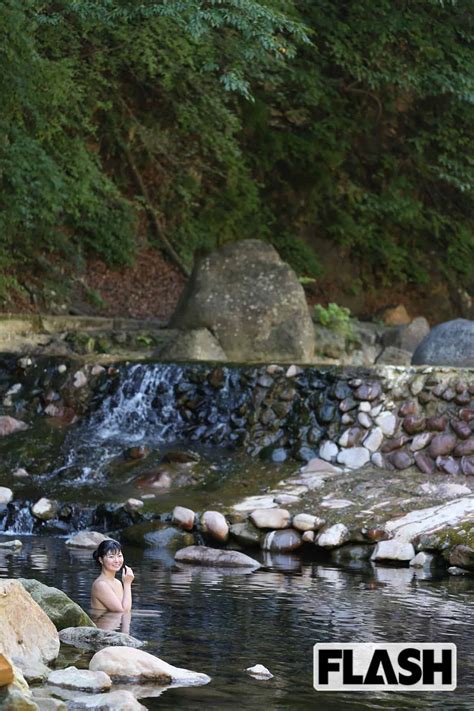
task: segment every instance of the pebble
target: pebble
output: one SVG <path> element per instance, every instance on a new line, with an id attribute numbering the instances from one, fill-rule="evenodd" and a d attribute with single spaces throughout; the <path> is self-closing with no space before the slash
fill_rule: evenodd
<path id="1" fill-rule="evenodd" d="M 349 539 L 349 532 L 346 526 L 340 522 L 329 527 L 321 533 L 320 533 L 315 542 L 319 546 L 325 548 L 334 548 L 340 546 Z"/>
<path id="2" fill-rule="evenodd" d="M 368 463 L 370 459 L 370 453 L 368 449 L 364 447 L 353 447 L 351 448 L 345 449 L 339 452 L 337 459 L 338 462 L 352 469 L 356 469 L 361 467 Z"/>
<path id="3" fill-rule="evenodd" d="M 392 413 L 388 412 L 383 412 L 377 416 L 375 421 L 382 431 L 385 436 L 391 437 L 395 433 L 397 424 L 397 420 L 396 416 Z"/>
<path id="4" fill-rule="evenodd" d="M 383 433 L 379 427 L 374 427 L 363 440 L 363 445 L 371 452 L 376 452 L 380 447 L 383 441 Z"/>
<path id="5" fill-rule="evenodd" d="M 273 678 L 273 674 L 264 666 L 260 664 L 258 664 L 248 668 L 245 670 L 252 676 L 257 679 L 261 680 Z"/>
<path id="6" fill-rule="evenodd" d="M 321 446 L 319 450 L 319 456 L 326 461 L 330 462 L 335 460 L 339 451 L 338 446 L 334 443 L 330 441 L 325 441 Z"/>

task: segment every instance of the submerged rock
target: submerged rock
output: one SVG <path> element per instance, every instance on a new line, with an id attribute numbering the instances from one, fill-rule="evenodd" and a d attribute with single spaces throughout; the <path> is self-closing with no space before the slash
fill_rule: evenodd
<path id="1" fill-rule="evenodd" d="M 97 531 L 82 531 L 69 537 L 65 543 L 67 547 L 76 548 L 97 549 L 101 542 L 108 539 L 109 537 Z"/>
<path id="2" fill-rule="evenodd" d="M 207 548 L 203 546 L 189 546 L 178 551 L 175 556 L 175 560 L 181 562 L 220 567 L 243 567 L 260 568 L 260 563 L 248 556 L 237 551 Z"/>
<path id="3" fill-rule="evenodd" d="M 59 637 L 61 642 L 80 649 L 92 650 L 97 651 L 103 648 L 113 646 L 125 646 L 139 648 L 143 646 L 143 642 L 127 634 L 115 631 L 102 630 L 96 627 L 70 627 L 62 629 L 59 633 Z"/>
<path id="4" fill-rule="evenodd" d="M 146 711 L 147 707 L 141 704 L 130 691 L 124 690 L 118 690 L 102 694 L 84 695 L 68 701 L 67 706 L 68 711 L 86 711 L 90 709 L 105 711 Z"/>

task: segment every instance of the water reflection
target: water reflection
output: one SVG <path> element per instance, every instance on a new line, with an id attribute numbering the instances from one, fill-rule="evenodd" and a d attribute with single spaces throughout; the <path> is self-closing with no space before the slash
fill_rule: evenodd
<path id="1" fill-rule="evenodd" d="M 470 614 L 474 579 L 444 578 L 442 583 L 414 570 L 365 566 L 341 570 L 334 564 L 294 564 L 294 560 L 262 558 L 265 567 L 250 574 L 234 570 L 216 570 L 175 565 L 168 555 L 160 558 L 153 549 L 142 550 L 130 548 L 125 550 L 127 560 L 138 573 L 131 619 L 125 620 L 113 613 L 102 613 L 98 623 L 102 628 L 126 631 L 150 644 L 146 649 L 174 665 L 209 674 L 213 681 L 206 687 L 161 689 L 152 685 L 139 691 L 148 709 L 203 708 L 207 705 L 219 709 L 297 709 L 318 708 L 339 711 L 379 709 L 442 708 L 448 711 L 474 708 L 474 659 L 472 643 L 474 620 Z M 416 694 L 316 693 L 312 687 L 312 648 L 315 642 L 387 642 L 456 642 L 458 649 L 458 689 L 448 694 Z M 96 573 L 89 552 L 68 551 L 62 540 L 27 538 L 17 555 L 0 555 L 0 577 L 33 577 L 62 589 L 86 609 L 89 605 L 90 588 Z M 255 681 L 244 670 L 257 663 L 265 665 L 275 676 L 268 682 Z"/>
<path id="2" fill-rule="evenodd" d="M 90 616 L 98 628 L 105 631 L 116 631 L 129 634 L 130 630 L 131 612 L 119 613 L 121 612 L 112 612 L 101 610 L 97 610 L 91 609 Z"/>

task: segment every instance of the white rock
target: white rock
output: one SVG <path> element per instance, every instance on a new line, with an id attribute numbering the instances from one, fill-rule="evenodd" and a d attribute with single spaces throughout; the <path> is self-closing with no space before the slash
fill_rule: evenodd
<path id="1" fill-rule="evenodd" d="M 84 387 L 87 383 L 87 378 L 85 374 L 81 369 L 74 374 L 73 379 L 73 386 L 77 389 Z"/>
<path id="2" fill-rule="evenodd" d="M 382 541 L 377 544 L 371 558 L 373 561 L 382 560 L 411 561 L 415 556 L 415 550 L 412 544 L 401 540 L 393 539 L 392 540 Z"/>
<path id="3" fill-rule="evenodd" d="M 341 451 L 338 455 L 337 460 L 340 463 L 352 469 L 356 469 L 365 465 L 370 459 L 370 451 L 365 447 L 352 447 Z"/>
<path id="4" fill-rule="evenodd" d="M 376 452 L 380 447 L 383 441 L 384 435 L 379 427 L 374 427 L 363 440 L 363 445 L 371 452 Z"/>
<path id="5" fill-rule="evenodd" d="M 241 552 L 233 550 L 217 549 L 204 546 L 193 545 L 180 549 L 175 555 L 175 560 L 179 562 L 222 568 L 249 568 L 256 569 L 261 567 L 259 562 Z"/>
<path id="6" fill-rule="evenodd" d="M 93 366 L 91 370 L 91 375 L 96 376 L 100 375 L 105 372 L 105 368 L 102 366 L 98 364 L 97 364 Z"/>
<path id="7" fill-rule="evenodd" d="M 66 541 L 66 545 L 73 548 L 85 548 L 96 549 L 102 541 L 107 540 L 109 537 L 99 532 L 93 531 L 82 531 L 69 537 Z"/>
<path id="8" fill-rule="evenodd" d="M 412 511 L 404 516 L 387 522 L 385 525 L 386 529 L 394 534 L 394 540 L 397 539 L 407 542 L 422 534 L 431 533 L 448 525 L 452 526 L 474 516 L 474 496 L 465 497 L 436 506 Z"/>
<path id="9" fill-rule="evenodd" d="M 22 548 L 23 547 L 23 543 L 19 540 L 17 539 L 13 539 L 15 540 L 12 540 L 0 542 L 0 549 L 14 550 L 18 550 Z"/>
<path id="10" fill-rule="evenodd" d="M 285 370 L 284 369 L 281 365 L 271 364 L 266 368 L 266 372 L 271 375 L 281 373 Z"/>
<path id="11" fill-rule="evenodd" d="M 66 372 L 67 370 L 67 366 L 64 364 L 60 364 L 57 369 L 60 374 L 62 374 Z"/>
<path id="12" fill-rule="evenodd" d="M 338 499 L 328 498 L 321 501 L 320 506 L 325 508 L 334 509 L 338 509 L 345 508 L 349 506 L 352 506 L 354 502 L 346 499 Z"/>
<path id="13" fill-rule="evenodd" d="M 333 442 L 329 441 L 325 441 L 321 446 L 319 450 L 319 456 L 324 460 L 330 462 L 335 460 L 339 451 L 338 446 Z"/>
<path id="14" fill-rule="evenodd" d="M 410 444 L 410 451 L 418 451 L 422 449 L 428 445 L 432 438 L 433 434 L 429 432 L 424 432 L 415 436 Z"/>
<path id="15" fill-rule="evenodd" d="M 57 504 L 46 497 L 41 497 L 33 506 L 31 510 L 33 515 L 37 518 L 46 521 L 54 518 L 57 512 Z"/>
<path id="16" fill-rule="evenodd" d="M 48 677 L 48 683 L 53 685 L 71 689 L 83 690 L 95 693 L 108 690 L 112 685 L 112 680 L 104 671 L 93 671 L 81 669 L 72 666 L 60 670 L 56 670 L 50 673 Z"/>
<path id="17" fill-rule="evenodd" d="M 385 436 L 391 437 L 395 433 L 397 424 L 397 418 L 393 413 L 385 411 L 380 413 L 381 414 L 376 417 L 375 421 L 382 431 Z"/>
<path id="18" fill-rule="evenodd" d="M 258 664 L 248 668 L 245 670 L 252 676 L 256 678 L 261 680 L 273 678 L 273 674 L 264 666 L 260 664 Z"/>
<path id="19" fill-rule="evenodd" d="M 6 436 L 14 433 L 18 431 L 23 431 L 28 429 L 28 425 L 24 422 L 13 417 L 6 415 L 0 415 L 0 436 Z"/>
<path id="20" fill-rule="evenodd" d="M 290 522 L 291 516 L 288 510 L 279 508 L 275 509 L 255 509 L 250 515 L 250 520 L 257 528 L 264 529 L 283 529 L 288 527 Z"/>
<path id="21" fill-rule="evenodd" d="M 319 546 L 325 548 L 334 548 L 339 546 L 346 542 L 349 536 L 349 532 L 346 526 L 342 522 L 329 527 L 318 535 L 315 542 Z"/>
<path id="22" fill-rule="evenodd" d="M 6 396 L 11 396 L 16 394 L 20 392 L 22 388 L 22 384 L 18 383 L 10 387 L 6 393 Z"/>
<path id="23" fill-rule="evenodd" d="M 144 506 L 144 502 L 142 500 L 134 498 L 130 498 L 126 501 L 125 505 L 125 509 L 129 512 L 132 512 L 140 510 Z"/>
<path id="24" fill-rule="evenodd" d="M 360 425 L 366 429 L 369 429 L 372 425 L 373 424 L 372 420 L 369 415 L 365 412 L 361 412 L 357 414 L 357 419 Z"/>
<path id="25" fill-rule="evenodd" d="M 201 518 L 201 526 L 204 532 L 209 534 L 214 540 L 225 542 L 229 536 L 229 527 L 223 514 L 216 511 L 205 511 Z"/>
<path id="26" fill-rule="evenodd" d="M 377 467 L 383 469 L 385 466 L 383 455 L 379 452 L 375 452 L 371 457 L 371 462 Z"/>
<path id="27" fill-rule="evenodd" d="M 359 405 L 359 408 L 358 408 L 360 412 L 370 413 L 371 411 L 371 406 L 370 402 L 366 401 L 362 401 Z"/>
<path id="28" fill-rule="evenodd" d="M 308 461 L 306 465 L 302 467 L 301 472 L 304 474 L 314 474 L 318 473 L 325 474 L 337 474 L 341 473 L 341 469 L 323 460 L 322 458 L 317 457 Z"/>
<path id="29" fill-rule="evenodd" d="M 68 711 L 86 711 L 89 709 L 95 709 L 105 711 L 146 711 L 147 707 L 141 704 L 129 690 L 118 690 L 102 694 L 82 695 L 72 700 L 68 701 L 67 706 Z"/>
<path id="30" fill-rule="evenodd" d="M 411 559 L 409 563 L 410 567 L 421 568 L 429 568 L 434 560 L 434 555 L 421 551 L 416 554 L 414 558 Z"/>
<path id="31" fill-rule="evenodd" d="M 377 417 L 381 412 L 384 405 L 380 404 L 373 407 L 371 408 L 370 413 L 373 418 Z"/>
<path id="32" fill-rule="evenodd" d="M 283 493 L 279 495 L 274 498 L 274 502 L 279 505 L 287 505 L 298 502 L 300 499 L 300 497 L 296 495 Z"/>
<path id="33" fill-rule="evenodd" d="M 247 511 L 252 511 L 257 508 L 263 509 L 264 508 L 276 508 L 278 504 L 275 504 L 273 495 L 265 495 L 261 496 L 255 496 L 247 497 L 241 502 L 233 506 L 233 510 L 242 512 Z"/>
<path id="34" fill-rule="evenodd" d="M 296 376 L 303 372 L 302 368 L 293 364 L 294 365 L 290 365 L 286 372 L 286 376 L 287 378 L 291 378 Z"/>
<path id="35" fill-rule="evenodd" d="M 316 516 L 309 514 L 303 513 L 295 515 L 292 522 L 292 526 L 296 529 L 300 531 L 315 531 L 323 525 L 323 521 Z"/>
<path id="36" fill-rule="evenodd" d="M 195 512 L 188 508 L 180 506 L 175 506 L 172 513 L 172 523 L 187 531 L 191 531 L 194 526 L 195 516 Z"/>
<path id="37" fill-rule="evenodd" d="M 10 503 L 10 502 L 13 498 L 13 492 L 10 488 L 6 487 L 0 486 L 0 504 L 4 505 Z"/>
<path id="38" fill-rule="evenodd" d="M 30 357 L 26 356 L 21 358 L 17 361 L 18 368 L 25 369 L 30 366 L 31 366 L 33 361 Z"/>
<path id="39" fill-rule="evenodd" d="M 92 657 L 89 666 L 90 671 L 103 671 L 114 680 L 122 678 L 160 681 L 165 683 L 178 682 L 183 685 L 197 685 L 206 684 L 211 680 L 208 675 L 172 666 L 163 660 L 139 649 L 118 646 L 102 649 Z"/>
<path id="40" fill-rule="evenodd" d="M 310 531 L 305 531 L 302 535 L 302 541 L 305 542 L 310 543 L 314 543 L 316 534 L 315 535 L 315 531 L 309 530 Z"/>
<path id="41" fill-rule="evenodd" d="M 23 468 L 18 468 L 12 472 L 12 476 L 19 479 L 23 478 L 27 478 L 30 476 L 28 472 Z"/>

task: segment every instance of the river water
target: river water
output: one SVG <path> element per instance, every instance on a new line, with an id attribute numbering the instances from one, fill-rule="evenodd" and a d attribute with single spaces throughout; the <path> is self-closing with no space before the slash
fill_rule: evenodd
<path id="1" fill-rule="evenodd" d="M 474 619 L 471 608 L 474 578 L 427 578 L 408 569 L 375 568 L 365 565 L 342 569 L 330 564 L 306 563 L 290 556 L 262 558 L 263 569 L 247 574 L 176 565 L 171 554 L 159 549 L 125 548 L 126 558 L 135 571 L 134 604 L 129 633 L 149 642 L 148 651 L 175 665 L 206 673 L 213 678 L 209 686 L 144 690 L 141 702 L 149 709 L 281 709 L 363 710 L 368 709 L 474 709 Z M 312 646 L 318 642 L 384 642 L 455 642 L 458 653 L 458 689 L 453 692 L 423 693 L 316 692 L 312 687 Z M 0 577 L 32 577 L 60 588 L 87 609 L 91 584 L 96 574 L 89 551 L 77 552 L 68 550 L 60 538 L 24 537 L 21 553 L 13 555 L 0 554 Z M 268 681 L 257 681 L 246 674 L 245 669 L 258 663 L 266 665 L 275 677 Z M 72 650 L 60 659 L 62 663 L 87 666 L 88 659 Z"/>

